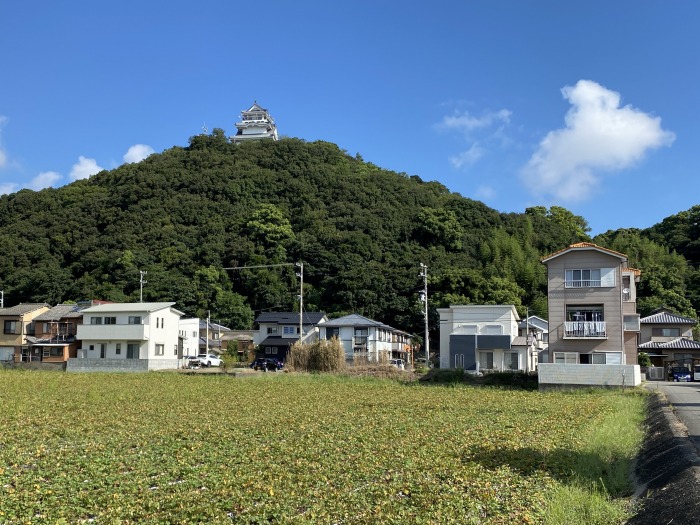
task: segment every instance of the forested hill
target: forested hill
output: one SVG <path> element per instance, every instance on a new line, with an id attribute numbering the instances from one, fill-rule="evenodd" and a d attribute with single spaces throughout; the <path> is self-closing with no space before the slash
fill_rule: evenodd
<path id="1" fill-rule="evenodd" d="M 288 139 L 232 145 L 218 128 L 210 135 L 192 136 L 188 147 L 175 147 L 136 164 L 128 164 L 57 189 L 26 190 L 0 197 L 0 287 L 5 291 L 5 306 L 27 301 L 55 303 L 93 298 L 116 301 L 139 300 L 139 270 L 145 271 L 144 301 L 174 301 L 186 314 L 203 316 L 210 310 L 212 319 L 235 328 L 249 327 L 259 311 L 296 309 L 299 290 L 298 268 L 292 265 L 233 270 L 226 268 L 304 262 L 304 309 L 324 311 L 333 316 L 355 311 L 411 332 L 422 332 L 420 263 L 428 264 L 431 324 L 437 330 L 435 308 L 452 303 L 512 303 L 546 318 L 546 280 L 540 256 L 586 238 L 587 221 L 562 208 L 532 208 L 520 214 L 504 214 L 447 190 L 442 184 L 388 171 L 347 154 L 332 143 Z M 685 268 L 685 260 L 656 244 L 637 230 L 624 237 L 609 231 L 605 240 L 620 249 L 637 242 L 640 266 L 646 257 L 667 257 L 659 263 Z M 685 273 L 646 291 L 649 309 L 673 294 L 677 310 L 692 311 L 685 288 L 693 277 Z"/>

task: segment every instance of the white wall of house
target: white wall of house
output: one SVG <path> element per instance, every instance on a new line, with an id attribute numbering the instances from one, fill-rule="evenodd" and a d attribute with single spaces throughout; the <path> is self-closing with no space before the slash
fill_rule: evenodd
<path id="1" fill-rule="evenodd" d="M 78 352 L 78 357 L 100 359 L 139 359 L 171 361 L 177 358 L 178 335 L 180 327 L 179 322 L 182 313 L 173 308 L 174 303 L 114 303 L 83 309 L 83 324 L 77 327 L 77 339 L 81 340 L 82 344 Z"/>
<path id="2" fill-rule="evenodd" d="M 200 318 L 188 318 L 186 319 L 180 318 L 178 323 L 179 329 L 179 334 L 182 338 L 183 350 L 183 356 L 196 356 L 199 352 L 199 332 Z"/>
<path id="3" fill-rule="evenodd" d="M 440 368 L 450 368 L 450 334 L 461 334 L 508 335 L 513 339 L 518 333 L 518 315 L 514 305 L 451 305 L 450 307 L 437 310 L 440 316 Z M 501 351 L 499 359 L 494 353 L 494 363 L 503 361 L 503 351 Z M 521 361 L 523 370 L 525 368 L 527 361 Z"/>

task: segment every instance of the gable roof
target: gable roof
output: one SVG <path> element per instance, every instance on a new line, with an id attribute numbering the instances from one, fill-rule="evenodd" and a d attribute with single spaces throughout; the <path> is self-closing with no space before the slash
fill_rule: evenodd
<path id="1" fill-rule="evenodd" d="M 536 316 L 530 316 L 525 320 L 519 321 L 519 328 L 527 328 L 528 326 L 536 328 L 545 332 L 548 332 L 548 321 Z"/>
<path id="2" fill-rule="evenodd" d="M 299 312 L 262 312 L 255 320 L 256 323 L 288 324 L 299 324 Z M 323 312 L 304 312 L 302 316 L 302 324 L 307 325 L 315 325 L 321 322 L 327 315 Z"/>
<path id="3" fill-rule="evenodd" d="M 696 350 L 700 350 L 700 343 L 688 338 L 679 337 L 669 341 L 665 342 L 651 341 L 638 345 L 638 349 L 677 349 Z"/>
<path id="4" fill-rule="evenodd" d="M 116 313 L 139 312 L 145 312 L 150 313 L 164 309 L 173 307 L 176 303 L 174 302 L 153 302 L 149 303 L 117 303 L 103 304 L 87 308 L 83 310 L 83 313 Z M 174 312 L 184 316 L 183 313 L 173 308 Z"/>
<path id="5" fill-rule="evenodd" d="M 34 319 L 36 321 L 57 321 L 68 318 L 79 318 L 83 316 L 82 311 L 85 307 L 75 304 L 60 304 L 53 307 L 48 311 L 41 314 Z"/>
<path id="6" fill-rule="evenodd" d="M 25 314 L 45 307 L 48 309 L 49 305 L 45 303 L 29 303 L 25 304 L 20 304 L 12 307 L 4 308 L 0 308 L 0 316 L 21 316 Z"/>
<path id="7" fill-rule="evenodd" d="M 697 320 L 681 316 L 662 308 L 661 310 L 657 311 L 651 315 L 640 319 L 640 323 L 647 324 L 688 324 L 693 325 L 697 324 Z"/>
<path id="8" fill-rule="evenodd" d="M 587 251 L 589 250 L 596 251 L 619 258 L 622 262 L 627 261 L 627 256 L 621 253 L 605 248 L 599 246 L 593 243 L 585 242 L 579 242 L 571 245 L 563 249 L 557 251 L 541 259 L 543 263 L 547 262 L 566 253 L 574 251 Z"/>
<path id="9" fill-rule="evenodd" d="M 397 332 L 401 331 L 383 323 L 367 318 L 358 314 L 351 314 L 339 318 L 328 321 L 322 324 L 325 327 L 378 327 Z"/>

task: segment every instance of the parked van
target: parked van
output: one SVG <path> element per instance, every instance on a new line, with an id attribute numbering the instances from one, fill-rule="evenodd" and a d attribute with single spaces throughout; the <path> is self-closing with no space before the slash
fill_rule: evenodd
<path id="1" fill-rule="evenodd" d="M 696 381 L 700 381 L 700 365 L 695 365 L 694 367 L 693 380 Z"/>

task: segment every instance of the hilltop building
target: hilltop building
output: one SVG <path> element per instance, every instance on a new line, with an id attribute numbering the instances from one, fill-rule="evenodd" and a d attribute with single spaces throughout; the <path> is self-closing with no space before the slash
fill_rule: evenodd
<path id="1" fill-rule="evenodd" d="M 229 138 L 234 143 L 238 143 L 253 140 L 269 139 L 277 141 L 278 137 L 277 129 L 274 120 L 270 115 L 267 109 L 261 107 L 255 102 L 249 109 L 241 112 L 241 121 L 236 123 L 237 131 L 236 135 Z"/>

